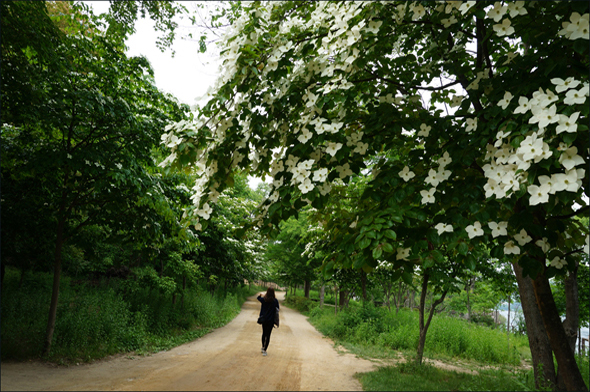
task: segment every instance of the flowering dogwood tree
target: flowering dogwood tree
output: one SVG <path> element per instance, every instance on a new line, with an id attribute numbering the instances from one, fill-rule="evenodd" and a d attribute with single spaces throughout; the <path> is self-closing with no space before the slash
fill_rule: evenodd
<path id="1" fill-rule="evenodd" d="M 379 259 L 388 259 L 401 270 L 442 262 L 438 248 L 443 247 L 468 268 L 471 250 L 485 244 L 495 258 L 512 257 L 533 280 L 534 291 L 549 339 L 568 390 L 586 389 L 567 341 L 549 286 L 549 278 L 575 267 L 575 253 L 588 250 L 587 228 L 578 226 L 574 217 L 587 212 L 588 118 L 588 60 L 589 18 L 587 2 L 404 2 L 255 2 L 245 7 L 221 41 L 222 73 L 193 122 L 170 123 L 161 139 L 173 151 L 162 165 L 183 166 L 198 174 L 191 208 L 186 213 L 198 227 L 204 228 L 218 194 L 232 182 L 232 173 L 239 169 L 260 177 L 271 176 L 273 180 L 270 196 L 261 204 L 254 224 L 262 231 L 271 233 L 280 221 L 296 214 L 300 207 L 310 204 L 321 210 L 334 185 L 347 183 L 353 174 L 371 176 L 363 195 L 376 201 L 376 207 L 363 212 L 349 222 L 342 249 L 348 254 L 361 253 L 365 269 L 376 267 Z"/>

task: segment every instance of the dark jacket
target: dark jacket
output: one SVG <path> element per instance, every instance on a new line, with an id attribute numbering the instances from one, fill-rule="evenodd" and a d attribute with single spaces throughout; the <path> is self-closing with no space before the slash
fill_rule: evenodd
<path id="1" fill-rule="evenodd" d="M 260 295 L 256 298 L 262 303 L 259 317 L 263 317 L 262 318 L 263 323 L 269 323 L 274 321 L 276 310 L 279 306 L 278 300 L 275 298 L 273 302 L 266 302 L 264 298 Z"/>

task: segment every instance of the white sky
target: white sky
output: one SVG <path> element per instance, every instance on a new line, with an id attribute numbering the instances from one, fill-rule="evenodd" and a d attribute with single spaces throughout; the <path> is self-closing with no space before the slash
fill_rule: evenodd
<path id="1" fill-rule="evenodd" d="M 181 102 L 192 106 L 196 104 L 200 97 L 204 96 L 211 85 L 213 85 L 218 75 L 218 63 L 215 48 L 210 45 L 206 53 L 198 53 L 199 45 L 196 39 L 200 36 L 196 28 L 191 28 L 190 20 L 178 20 L 177 34 L 172 46 L 176 52 L 173 58 L 171 49 L 162 53 L 156 46 L 156 40 L 162 33 L 154 30 L 154 22 L 148 18 L 136 20 L 136 33 L 130 37 L 126 43 L 129 49 L 126 53 L 130 56 L 137 56 L 142 55 L 148 59 L 153 68 L 156 85 L 160 90 L 172 94 Z M 92 7 L 95 14 L 107 13 L 111 3 L 105 1 L 83 1 Z M 249 176 L 249 185 L 254 190 L 262 180 Z M 203 2 L 183 1 L 183 5 L 191 11 L 195 8 L 194 4 Z M 181 39 L 189 33 L 193 33 L 194 40 Z"/>

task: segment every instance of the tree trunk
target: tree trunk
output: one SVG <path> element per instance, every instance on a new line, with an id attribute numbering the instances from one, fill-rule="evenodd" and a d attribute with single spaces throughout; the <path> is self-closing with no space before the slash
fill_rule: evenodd
<path id="1" fill-rule="evenodd" d="M 512 264 L 517 282 L 527 332 L 527 336 L 532 357 L 535 381 L 535 385 L 537 389 L 548 387 L 552 388 L 555 384 L 556 378 L 552 351 L 539 309 L 537 305 L 531 278 L 522 276 L 522 268 L 517 262 L 513 262 Z"/>
<path id="2" fill-rule="evenodd" d="M 309 280 L 305 280 L 304 285 L 304 294 L 305 298 L 310 298 L 310 293 L 311 283 Z"/>
<path id="3" fill-rule="evenodd" d="M 565 278 L 564 282 L 566 299 L 566 318 L 563 322 L 563 326 L 568 339 L 571 350 L 575 355 L 575 348 L 577 337 L 577 332 L 579 328 L 579 312 L 578 289 L 577 275 L 578 267 L 578 263 L 577 261 L 574 271 L 570 271 L 569 275 Z M 563 374 L 560 367 L 557 368 L 557 388 L 563 391 L 566 387 Z"/>
<path id="4" fill-rule="evenodd" d="M 366 274 L 365 272 L 361 270 L 361 278 L 362 294 L 362 298 L 363 302 L 365 302 L 367 301 L 366 282 L 367 279 Z"/>
<path id="5" fill-rule="evenodd" d="M 556 359 L 566 387 L 568 391 L 587 391 L 588 387 L 586 386 L 576 362 L 574 354 L 571 350 L 569 340 L 561 321 L 551 290 L 548 279 L 543 274 L 539 274 L 533 281 L 533 286 L 535 295 L 546 331 L 548 335 L 550 344 Z"/>
<path id="6" fill-rule="evenodd" d="M 471 304 L 469 301 L 469 292 L 471 289 L 471 278 L 468 280 L 470 280 L 465 287 L 465 291 L 467 292 L 467 319 L 470 323 L 471 321 Z"/>
<path id="7" fill-rule="evenodd" d="M 49 356 L 51 348 L 53 333 L 54 333 L 59 293 L 59 288 L 61 273 L 61 263 L 62 261 L 61 256 L 64 240 L 65 218 L 63 215 L 65 212 L 65 207 L 60 208 L 61 215 L 58 222 L 56 242 L 54 257 L 54 272 L 52 292 L 45 340 L 43 352 L 45 356 Z"/>
<path id="8" fill-rule="evenodd" d="M 325 285 L 322 285 L 320 289 L 320 294 L 319 292 L 320 300 L 320 308 L 323 308 L 324 302 L 325 289 Z"/>
<path id="9" fill-rule="evenodd" d="M 510 333 L 510 319 L 511 301 L 511 293 L 508 297 L 508 306 L 507 325 L 507 335 L 508 349 L 510 349 L 509 341 Z"/>
<path id="10" fill-rule="evenodd" d="M 341 310 L 345 305 L 348 294 L 348 291 L 341 288 L 340 287 L 339 294 L 339 306 Z"/>
<path id="11" fill-rule="evenodd" d="M 183 275 L 183 285 L 182 289 L 181 304 L 181 309 L 183 309 L 184 305 L 184 299 L 186 287 L 186 275 Z"/>
<path id="12" fill-rule="evenodd" d="M 403 288 L 401 280 L 398 283 L 398 295 L 396 303 L 396 316 L 398 315 L 399 309 L 401 305 L 403 292 Z"/>
<path id="13" fill-rule="evenodd" d="M 420 298 L 419 313 L 419 341 L 417 351 L 416 363 L 421 366 L 422 362 L 427 331 L 431 322 L 436 306 L 443 302 L 445 297 L 447 293 L 447 290 L 444 291 L 440 299 L 433 301 L 429 313 L 428 318 L 426 322 L 424 322 L 424 314 L 427 290 L 428 286 L 429 275 L 426 272 L 423 277 L 422 286 L 422 290 Z"/>
<path id="14" fill-rule="evenodd" d="M 335 286 L 334 289 L 334 295 L 335 311 L 335 315 L 337 315 L 339 303 L 339 299 L 338 294 L 339 293 L 338 286 Z"/>

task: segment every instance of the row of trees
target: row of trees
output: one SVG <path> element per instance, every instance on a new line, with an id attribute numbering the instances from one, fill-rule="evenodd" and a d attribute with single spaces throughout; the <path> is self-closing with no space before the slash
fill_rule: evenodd
<path id="1" fill-rule="evenodd" d="M 179 139 L 167 161 L 174 167 L 192 167 L 198 177 L 188 217 L 205 228 L 212 197 L 232 184 L 228 180 L 236 170 L 274 178 L 269 196 L 260 207 L 254 225 L 261 233 L 275 234 L 281 224 L 309 204 L 318 211 L 325 235 L 322 248 L 325 273 L 345 268 L 361 269 L 369 274 L 383 262 L 392 265 L 396 278 L 409 282 L 416 272 L 421 276 L 420 337 L 421 348 L 434 310 L 473 271 L 490 270 L 489 259 L 504 260 L 512 265 L 524 311 L 538 386 L 545 383 L 569 390 L 587 390 L 574 358 L 573 344 L 580 317 L 570 311 L 562 324 L 549 281 L 558 275 L 566 279 L 568 309 L 579 309 L 576 285 L 580 253 L 588 251 L 588 230 L 578 217 L 587 214 L 588 78 L 588 4 L 579 2 L 401 2 L 329 3 L 255 2 L 235 12 L 220 45 L 224 71 L 192 123 L 173 127 L 167 136 Z M 355 175 L 363 177 L 366 183 L 350 209 L 341 207 Z M 428 288 L 438 296 L 428 314 L 423 311 Z M 553 354 L 559 367 L 555 373 Z"/>
<path id="2" fill-rule="evenodd" d="M 114 2 L 108 14 L 95 16 L 84 3 L 3 1 L 0 5 L 2 28 L 1 42 L 2 124 L 1 130 L 2 222 L 2 278 L 7 266 L 19 268 L 23 277 L 30 271 L 53 271 L 54 281 L 50 301 L 44 352 L 49 355 L 55 326 L 62 270 L 83 280 L 105 277 L 126 278 L 126 290 L 149 287 L 176 302 L 188 288 L 200 283 L 213 290 L 220 286 L 233 286 L 259 278 L 265 242 L 254 232 L 247 241 L 235 241 L 232 234 L 235 226 L 241 226 L 261 200 L 263 193 L 250 191 L 245 176 L 236 176 L 234 189 L 219 195 L 215 216 L 208 230 L 198 233 L 183 216 L 183 209 L 192 202 L 189 188 L 195 180 L 194 174 L 168 171 L 158 166 L 165 156 L 161 138 L 164 128 L 171 122 L 191 122 L 190 109 L 156 87 L 152 68 L 146 58 L 126 56 L 125 39 L 132 33 L 139 11 L 153 18 L 164 33 L 158 44 L 164 49 L 170 45 L 176 26 L 171 17 L 184 11 L 183 5 L 167 2 Z"/>

